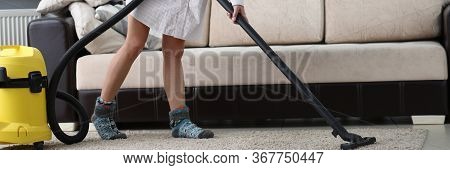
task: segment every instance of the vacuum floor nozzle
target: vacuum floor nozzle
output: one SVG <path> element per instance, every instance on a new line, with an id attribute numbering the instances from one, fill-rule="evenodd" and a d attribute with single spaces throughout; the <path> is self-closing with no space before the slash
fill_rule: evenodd
<path id="1" fill-rule="evenodd" d="M 350 143 L 341 144 L 340 148 L 343 150 L 351 150 L 364 146 L 370 145 L 376 143 L 376 138 L 374 137 L 363 137 L 365 138 L 359 137 L 360 138 L 353 141 L 348 142 Z"/>

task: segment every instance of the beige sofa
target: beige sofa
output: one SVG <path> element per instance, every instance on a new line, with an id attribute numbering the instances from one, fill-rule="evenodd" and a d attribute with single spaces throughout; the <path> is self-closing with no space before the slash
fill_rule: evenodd
<path id="1" fill-rule="evenodd" d="M 246 0 L 246 8 L 250 22 L 255 28 L 303 81 L 308 83 L 324 104 L 340 116 L 354 116 L 366 118 L 389 116 L 416 116 L 415 123 L 442 123 L 447 113 L 447 80 L 448 76 L 447 53 L 444 45 L 440 42 L 444 36 L 442 16 L 446 1 L 441 0 L 256 0 Z M 277 118 L 292 118 L 317 117 L 309 107 L 295 100 L 272 101 L 267 99 L 253 101 L 249 99 L 252 94 L 246 90 L 256 89 L 256 93 L 272 94 L 268 89 L 280 86 L 286 89 L 280 91 L 294 94 L 286 78 L 275 68 L 264 54 L 242 30 L 227 19 L 225 12 L 216 1 L 210 1 L 208 15 L 204 19 L 203 26 L 206 30 L 202 36 L 202 40 L 188 43 L 183 61 L 188 92 L 188 105 L 193 107 L 193 117 L 198 120 L 254 120 Z M 163 96 L 162 55 L 161 51 L 144 51 L 134 64 L 118 96 L 120 113 L 118 117 L 118 122 L 140 122 L 167 121 L 166 115 L 168 110 L 165 100 L 157 96 Z M 114 54 L 86 55 L 76 61 L 76 89 L 82 102 L 90 109 L 105 77 L 107 66 Z M 233 100 L 226 100 L 223 93 L 237 95 Z M 212 94 L 217 94 L 213 100 L 207 100 Z M 198 96 L 207 92 L 202 98 Z"/>

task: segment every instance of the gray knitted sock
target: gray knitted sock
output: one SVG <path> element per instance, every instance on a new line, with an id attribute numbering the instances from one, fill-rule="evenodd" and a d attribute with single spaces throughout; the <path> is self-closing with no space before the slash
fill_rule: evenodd
<path id="1" fill-rule="evenodd" d="M 200 139 L 204 139 L 211 138 L 215 137 L 213 132 L 209 130 L 205 130 L 197 126 L 196 124 L 192 123 L 189 117 L 189 110 L 187 106 L 186 107 L 178 109 L 173 110 L 169 112 L 170 120 L 170 126 L 172 129 L 172 136 L 176 138 L 183 138 Z"/>
<path id="2" fill-rule="evenodd" d="M 113 113 L 117 106 L 116 102 L 110 102 L 106 103 L 99 97 L 98 96 L 96 103 L 94 114 L 92 116 L 91 120 L 92 122 L 95 126 L 100 137 L 104 140 L 125 139 L 127 138 L 126 134 L 120 132 L 117 127 L 116 124 L 113 119 Z"/>

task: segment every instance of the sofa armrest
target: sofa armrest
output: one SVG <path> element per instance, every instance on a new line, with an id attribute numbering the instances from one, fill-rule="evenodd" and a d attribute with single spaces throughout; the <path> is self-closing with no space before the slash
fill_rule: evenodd
<path id="1" fill-rule="evenodd" d="M 43 18 L 31 21 L 28 26 L 28 35 L 29 45 L 33 47 L 38 48 L 43 54 L 46 61 L 47 66 L 51 68 L 57 64 L 59 60 L 70 46 L 74 44 L 77 40 L 75 32 L 74 20 L 70 17 L 63 17 L 50 14 L 43 17 Z"/>
<path id="2" fill-rule="evenodd" d="M 38 19 L 30 22 L 28 26 L 28 39 L 29 45 L 40 50 L 45 60 L 49 77 L 51 77 L 60 60 L 64 54 L 77 40 L 73 18 L 70 17 L 50 14 Z M 77 92 L 75 84 L 76 83 L 75 70 L 75 64 L 76 60 L 72 60 L 69 64 L 61 79 L 60 85 L 58 90 L 64 91 L 76 96 Z M 70 108 L 70 106 L 63 103 L 60 101 L 56 101 L 61 103 L 57 103 L 57 117 L 60 122 L 74 122 L 75 117 Z"/>
<path id="3" fill-rule="evenodd" d="M 442 12 L 443 18 L 443 44 L 445 49 L 447 53 L 447 65 L 450 66 L 450 58 L 449 60 L 450 52 L 450 5 L 449 5 L 445 7 L 443 13 Z M 447 116 L 446 119 L 446 123 L 450 122 L 450 116 Z M 450 90 L 448 90 L 448 95 L 450 95 Z M 450 75 L 450 71 L 449 69 L 449 73 Z"/>
<path id="4" fill-rule="evenodd" d="M 450 54 L 450 21 L 450 5 L 444 8 L 443 15 L 443 40 L 444 46 L 447 52 L 447 54 Z"/>

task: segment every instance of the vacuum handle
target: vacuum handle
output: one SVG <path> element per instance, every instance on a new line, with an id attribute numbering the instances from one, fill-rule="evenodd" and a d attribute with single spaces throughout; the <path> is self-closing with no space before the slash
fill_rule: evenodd
<path id="1" fill-rule="evenodd" d="M 233 14 L 234 12 L 234 7 L 230 1 L 228 0 L 217 0 L 218 2 L 228 13 Z M 236 23 L 240 24 L 238 23 L 242 22 L 247 20 L 245 19 L 240 15 L 242 14 L 238 14 L 237 18 L 236 19 Z"/>
<path id="2" fill-rule="evenodd" d="M 232 14 L 234 12 L 234 8 L 232 4 L 232 3 L 227 0 L 218 0 L 219 3 L 228 13 Z"/>
<path id="3" fill-rule="evenodd" d="M 276 57 L 277 55 L 264 40 L 254 29 L 248 22 L 246 19 L 241 16 L 239 13 L 236 19 L 236 23 L 244 29 L 244 30 L 255 42 L 266 54 L 268 54 L 271 59 L 277 60 L 273 62 L 277 63 L 282 62 L 279 58 L 280 57 Z M 229 0 L 217 0 L 220 5 L 230 14 L 234 13 L 234 8 L 232 4 Z"/>

